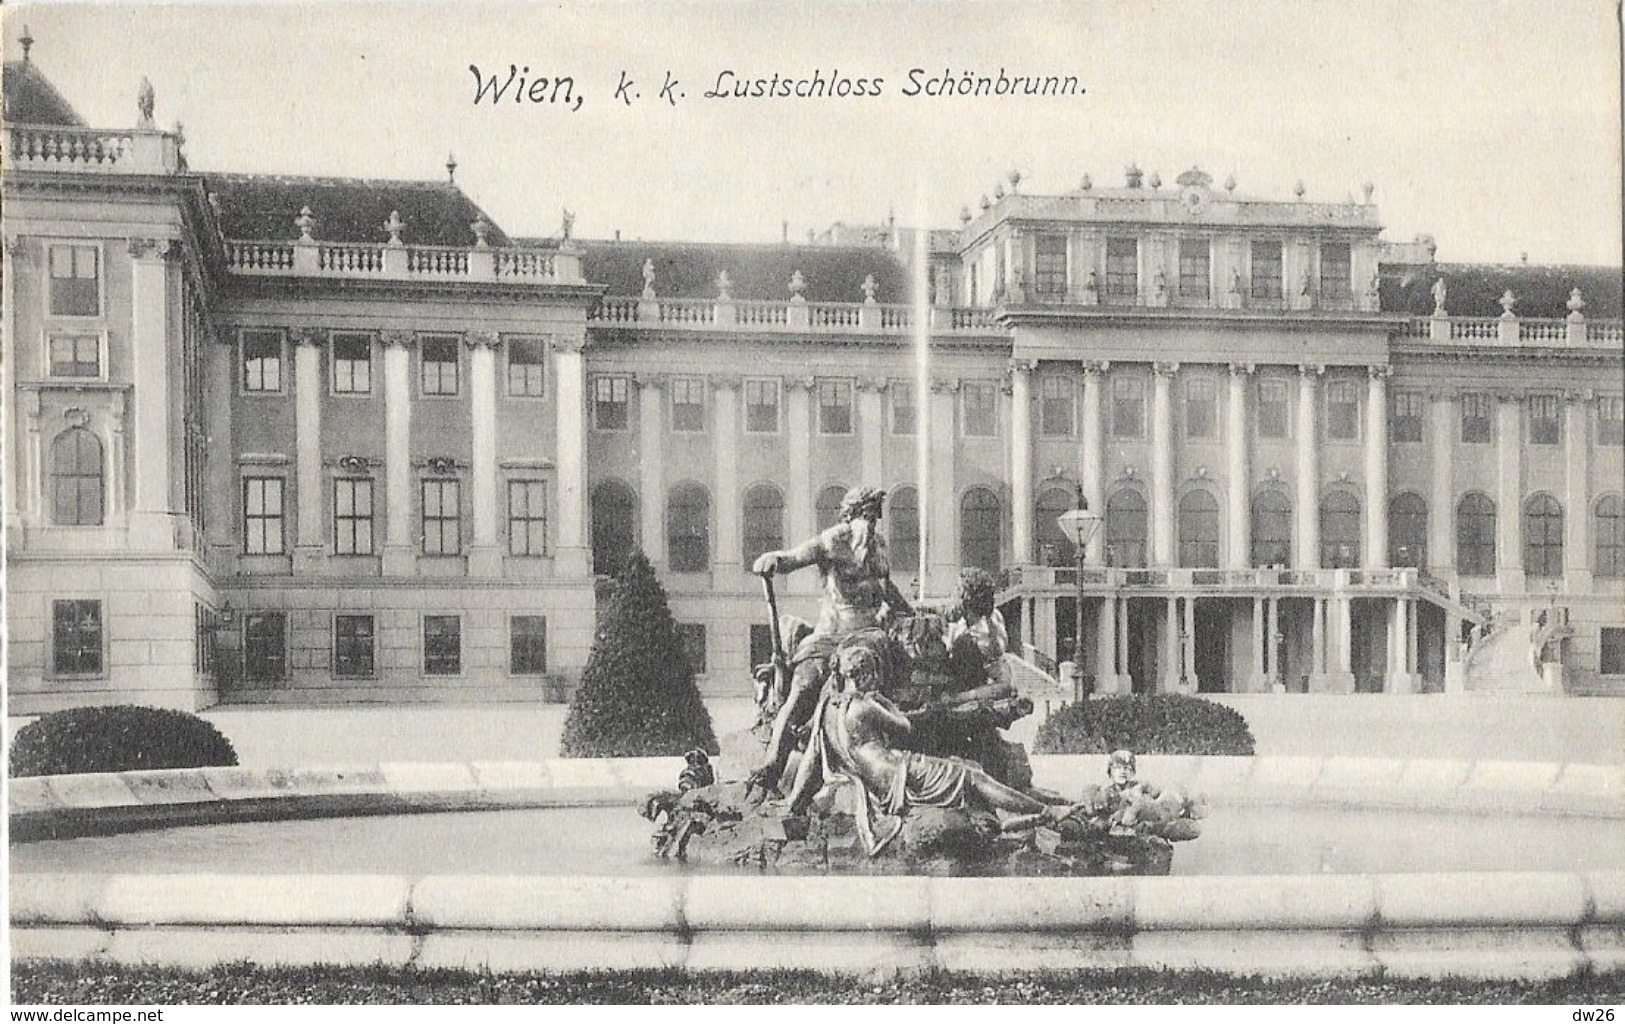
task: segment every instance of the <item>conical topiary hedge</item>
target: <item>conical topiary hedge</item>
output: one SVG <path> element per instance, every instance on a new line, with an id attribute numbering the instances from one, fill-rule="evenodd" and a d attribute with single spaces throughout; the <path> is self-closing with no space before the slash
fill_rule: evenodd
<path id="1" fill-rule="evenodd" d="M 560 754 L 565 757 L 677 756 L 697 747 L 718 754 L 718 745 L 663 589 L 645 555 L 633 553 L 617 580 L 564 725 Z"/>

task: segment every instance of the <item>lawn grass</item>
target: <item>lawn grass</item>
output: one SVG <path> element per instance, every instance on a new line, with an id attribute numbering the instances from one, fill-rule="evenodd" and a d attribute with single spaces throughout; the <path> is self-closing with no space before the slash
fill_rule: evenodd
<path id="1" fill-rule="evenodd" d="M 755 972 L 692 974 L 676 970 L 547 974 L 427 970 L 393 967 L 259 967 L 245 963 L 198 970 L 26 959 L 12 964 L 12 1001 L 19 1004 L 658 1004 L 796 1003 L 941 1004 L 1014 1003 L 1020 1004 L 1333 1003 L 1617 1004 L 1625 1001 L 1625 970 L 1549 982 L 1356 980 L 1271 980 L 1206 972 L 1176 972 L 1141 969 L 1044 974 L 991 980 L 942 972 L 877 984 L 828 977 L 810 972 Z"/>

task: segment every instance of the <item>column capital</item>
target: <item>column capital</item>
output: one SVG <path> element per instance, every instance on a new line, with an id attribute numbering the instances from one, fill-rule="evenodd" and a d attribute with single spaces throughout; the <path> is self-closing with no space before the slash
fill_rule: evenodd
<path id="1" fill-rule="evenodd" d="M 1176 361 L 1157 361 L 1152 363 L 1152 372 L 1154 377 L 1165 378 L 1170 378 L 1178 372 L 1180 364 Z"/>
<path id="2" fill-rule="evenodd" d="M 553 336 L 551 340 L 551 347 L 556 353 L 567 354 L 580 354 L 584 349 L 586 342 L 585 336 L 565 335 L 567 336 Z"/>
<path id="3" fill-rule="evenodd" d="M 1315 378 L 1324 375 L 1327 367 L 1323 364 L 1305 363 L 1298 364 L 1298 372 L 1301 378 L 1307 381 L 1311 381 Z"/>
<path id="4" fill-rule="evenodd" d="M 734 374 L 724 374 L 709 376 L 709 383 L 714 390 L 721 391 L 737 391 L 742 387 L 743 381 L 742 375 Z"/>
<path id="5" fill-rule="evenodd" d="M 11 257 L 15 260 L 22 252 L 21 236 L 8 234 L 3 237 L 3 247 L 4 255 Z"/>
<path id="6" fill-rule="evenodd" d="M 137 259 L 147 259 L 168 260 L 178 256 L 178 243 L 172 238 L 156 238 L 132 237 L 127 240 L 127 250 L 130 256 Z"/>
<path id="7" fill-rule="evenodd" d="M 1098 376 L 1102 375 L 1110 370 L 1111 362 L 1104 360 L 1088 360 L 1081 363 L 1082 372 L 1085 377 Z"/>
<path id="8" fill-rule="evenodd" d="M 810 376 L 793 376 L 785 379 L 784 385 L 787 390 L 794 391 L 805 391 L 809 392 L 816 386 L 816 379 Z"/>
<path id="9" fill-rule="evenodd" d="M 890 381 L 885 377 L 859 377 L 855 385 L 857 391 L 867 393 L 883 393 L 890 387 Z"/>
<path id="10" fill-rule="evenodd" d="M 1373 382 L 1384 382 L 1392 373 L 1392 365 L 1382 364 L 1377 365 L 1371 365 L 1367 367 L 1367 372 L 1369 380 Z"/>
<path id="11" fill-rule="evenodd" d="M 644 372 L 633 375 L 633 382 L 639 389 L 664 389 L 669 381 L 669 375 L 664 373 Z"/>
<path id="12" fill-rule="evenodd" d="M 1256 372 L 1256 365 L 1252 363 L 1232 362 L 1228 364 L 1228 372 L 1234 378 L 1245 378 Z"/>
<path id="13" fill-rule="evenodd" d="M 999 384 L 1000 392 L 1007 397 L 1013 396 L 1014 388 L 1014 382 L 1012 377 L 1005 376 L 1000 379 Z"/>
<path id="14" fill-rule="evenodd" d="M 956 394 L 961 390 L 962 382 L 959 378 L 932 378 L 931 387 L 933 394 Z"/>
<path id="15" fill-rule="evenodd" d="M 468 348 L 472 350 L 486 349 L 495 350 L 500 344 L 500 336 L 496 331 L 488 330 L 469 331 L 464 340 Z"/>
<path id="16" fill-rule="evenodd" d="M 1031 374 L 1036 368 L 1038 364 L 1038 360 L 1027 358 L 1012 358 L 1008 360 L 1008 369 L 1013 374 Z"/>
<path id="17" fill-rule="evenodd" d="M 399 348 L 404 349 L 410 346 L 412 339 L 412 332 L 401 330 L 387 330 L 382 333 L 382 342 L 386 348 Z"/>
<path id="18" fill-rule="evenodd" d="M 1595 402 L 1598 397 L 1596 389 L 1567 389 L 1562 393 L 1565 401 L 1570 403 L 1583 404 Z"/>
<path id="19" fill-rule="evenodd" d="M 1429 396 L 1433 404 L 1448 404 L 1458 400 L 1462 389 L 1450 384 L 1438 384 L 1429 387 Z"/>
<path id="20" fill-rule="evenodd" d="M 292 340 L 296 346 L 308 346 L 313 347 L 320 346 L 326 339 L 327 332 L 318 328 L 297 328 L 290 332 Z"/>

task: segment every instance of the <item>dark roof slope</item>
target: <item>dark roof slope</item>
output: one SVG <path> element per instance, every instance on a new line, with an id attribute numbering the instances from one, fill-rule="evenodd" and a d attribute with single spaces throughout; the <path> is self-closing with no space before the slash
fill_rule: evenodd
<path id="1" fill-rule="evenodd" d="M 704 243 L 582 240 L 584 277 L 591 283 L 605 285 L 610 295 L 640 295 L 644 287 L 643 266 L 645 259 L 654 261 L 654 289 L 659 296 L 671 298 L 714 298 L 718 294 L 716 283 L 720 271 L 727 269 L 735 299 L 784 300 L 790 298 L 789 281 L 798 269 L 807 284 L 802 296 L 813 302 L 862 302 L 864 278 L 874 275 L 877 302 L 907 302 L 908 274 L 893 253 L 881 247 L 773 244 L 708 244 Z M 552 242 L 521 239 L 519 244 L 557 244 Z"/>
<path id="2" fill-rule="evenodd" d="M 1584 315 L 1596 318 L 1620 318 L 1625 287 L 1620 268 L 1579 265 L 1509 265 L 1446 263 L 1422 264 L 1384 264 L 1382 268 L 1381 303 L 1383 310 L 1425 316 L 1433 312 L 1432 286 L 1441 276 L 1447 285 L 1446 311 L 1453 316 L 1482 317 L 1499 316 L 1503 311 L 1498 299 L 1510 288 L 1517 301 L 1513 312 L 1524 318 L 1562 318 L 1568 315 L 1567 303 L 1572 289 L 1578 286 L 1585 302 Z"/>
<path id="3" fill-rule="evenodd" d="M 30 60 L 5 62 L 3 70 L 4 119 L 11 123 L 84 127 L 86 123 Z"/>
<path id="4" fill-rule="evenodd" d="M 318 241 L 382 243 L 390 236 L 383 226 L 395 210 L 406 224 L 400 237 L 408 244 L 466 246 L 476 242 L 470 225 L 481 216 L 489 223 L 491 219 L 453 183 L 441 182 L 227 174 L 204 174 L 206 188 L 217 197 L 222 230 L 227 238 L 251 240 L 293 240 L 300 236 L 295 221 L 303 207 L 309 206 L 317 221 L 313 234 Z M 492 246 L 509 245 L 507 237 L 494 222 L 486 238 Z"/>

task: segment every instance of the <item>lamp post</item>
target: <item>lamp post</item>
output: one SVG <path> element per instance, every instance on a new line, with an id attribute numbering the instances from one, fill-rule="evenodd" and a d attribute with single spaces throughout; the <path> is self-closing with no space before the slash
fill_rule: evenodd
<path id="1" fill-rule="evenodd" d="M 1089 510 L 1081 485 L 1077 490 L 1077 507 L 1058 516 L 1059 527 L 1075 542 L 1075 625 L 1072 663 L 1075 699 L 1080 700 L 1085 696 L 1082 689 L 1083 635 L 1084 614 L 1083 610 L 1085 553 L 1087 545 L 1093 537 L 1100 524 L 1100 515 Z"/>

